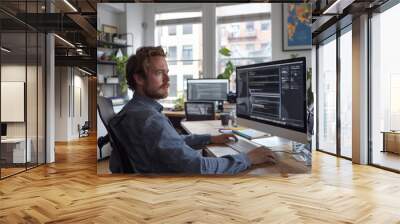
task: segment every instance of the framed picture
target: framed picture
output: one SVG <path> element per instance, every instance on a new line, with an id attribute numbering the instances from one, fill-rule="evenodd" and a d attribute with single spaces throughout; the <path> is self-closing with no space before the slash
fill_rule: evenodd
<path id="1" fill-rule="evenodd" d="M 103 32 L 105 33 L 109 33 L 114 34 L 118 33 L 118 27 L 109 25 L 103 24 Z"/>
<path id="2" fill-rule="evenodd" d="M 312 8 L 311 3 L 282 3 L 283 11 L 282 9 L 283 21 L 283 39 L 283 51 L 302 50 L 310 50 L 312 47 L 311 20 L 312 12 Z"/>

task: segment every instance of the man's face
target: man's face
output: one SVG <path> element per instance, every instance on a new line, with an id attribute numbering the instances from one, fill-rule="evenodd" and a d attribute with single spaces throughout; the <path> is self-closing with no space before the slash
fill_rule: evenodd
<path id="1" fill-rule="evenodd" d="M 167 63 L 164 57 L 160 56 L 155 56 L 150 58 L 148 67 L 146 70 L 146 77 L 147 77 L 144 81 L 144 85 L 143 90 L 146 95 L 147 96 L 154 99 L 162 99 L 168 96 L 169 81 L 168 72 L 169 72 Z"/>

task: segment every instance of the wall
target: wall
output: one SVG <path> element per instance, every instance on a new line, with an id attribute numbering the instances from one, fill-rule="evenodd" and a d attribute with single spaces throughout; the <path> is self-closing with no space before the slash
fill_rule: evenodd
<path id="1" fill-rule="evenodd" d="M 114 26 L 118 27 L 118 31 L 125 30 L 122 25 L 121 22 L 124 17 L 124 12 L 123 14 L 124 9 L 122 3 L 115 3 L 111 4 L 105 3 L 100 3 L 98 4 L 97 5 L 97 14 L 102 16 L 97 16 L 97 28 L 98 30 L 102 30 L 102 25 L 104 24 Z"/>
<path id="2" fill-rule="evenodd" d="M 78 124 L 82 126 L 88 119 L 88 78 L 85 76 L 77 69 L 69 67 L 56 67 L 55 74 L 56 72 L 55 81 L 56 90 L 55 93 L 55 122 L 56 126 L 55 131 L 55 141 L 67 141 L 79 138 L 78 128 Z"/>

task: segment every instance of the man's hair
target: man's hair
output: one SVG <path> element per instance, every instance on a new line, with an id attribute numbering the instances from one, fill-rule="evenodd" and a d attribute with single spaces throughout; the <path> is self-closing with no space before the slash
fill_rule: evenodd
<path id="1" fill-rule="evenodd" d="M 158 47 L 142 47 L 138 49 L 137 50 L 135 55 L 130 56 L 130 57 L 127 62 L 126 67 L 126 79 L 128 83 L 130 89 L 134 90 L 136 83 L 134 77 L 134 75 L 139 75 L 144 79 L 146 79 L 146 72 L 149 65 L 149 61 L 151 57 L 158 56 L 166 57 L 166 55 L 162 47 L 160 46 L 156 46 Z"/>

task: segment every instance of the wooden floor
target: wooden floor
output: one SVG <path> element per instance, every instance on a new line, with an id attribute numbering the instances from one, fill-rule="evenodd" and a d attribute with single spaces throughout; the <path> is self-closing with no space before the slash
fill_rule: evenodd
<path id="1" fill-rule="evenodd" d="M 56 144 L 56 163 L 36 168 L 0 181 L 0 223 L 178 223 L 386 223 L 400 223 L 400 175 L 369 166 L 352 165 L 350 161 L 317 152 L 313 154 L 313 168 L 311 174 L 292 175 L 286 178 L 278 176 L 252 177 L 185 177 L 123 176 L 96 176 L 96 147 L 95 138 L 91 137 L 67 144 Z"/>

